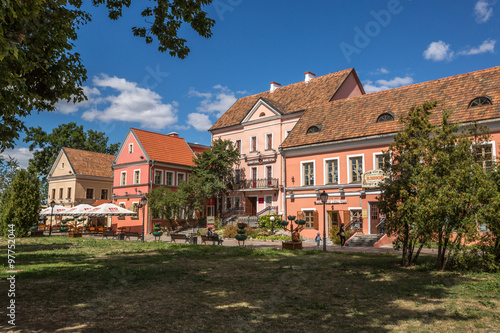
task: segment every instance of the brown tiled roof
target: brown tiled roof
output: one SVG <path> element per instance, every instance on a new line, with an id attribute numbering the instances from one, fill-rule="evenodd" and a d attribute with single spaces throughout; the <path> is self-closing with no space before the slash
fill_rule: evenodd
<path id="1" fill-rule="evenodd" d="M 101 199 L 103 200 L 97 200 L 91 205 L 94 206 L 99 206 L 106 203 L 112 203 L 112 201 L 111 200 L 107 200 Z"/>
<path id="2" fill-rule="evenodd" d="M 411 107 L 421 105 L 426 101 L 438 101 L 438 105 L 432 112 L 430 120 L 437 125 L 441 119 L 441 111 L 447 109 L 455 111 L 449 120 L 455 123 L 462 123 L 477 120 L 500 118 L 500 67 L 492 68 L 436 80 L 335 101 L 308 110 L 300 119 L 282 145 L 284 148 L 356 138 L 397 132 L 403 128 L 402 124 L 398 121 L 401 116 L 407 114 Z M 492 101 L 492 105 L 468 108 L 470 101 L 479 96 L 488 96 Z M 395 121 L 377 123 L 377 118 L 384 113 L 390 113 L 394 115 Z M 322 125 L 320 133 L 306 134 L 307 129 L 315 125 Z"/>
<path id="3" fill-rule="evenodd" d="M 221 117 L 211 128 L 209 131 L 239 124 L 259 99 L 263 99 L 284 114 L 305 110 L 310 107 L 330 101 L 344 81 L 354 69 L 348 69 L 312 79 L 309 83 L 301 82 L 277 88 L 273 93 L 267 91 L 238 99 Z"/>
<path id="4" fill-rule="evenodd" d="M 102 153 L 88 151 L 64 147 L 63 149 L 67 156 L 74 170 L 75 174 L 80 175 L 86 175 L 111 178 L 113 178 L 112 163 L 116 156 Z"/>
<path id="5" fill-rule="evenodd" d="M 160 162 L 177 164 L 190 166 L 194 166 L 193 159 L 195 156 L 193 152 L 183 138 L 137 129 L 131 128 L 139 140 L 141 145 L 146 151 L 146 153 L 150 159 Z"/>

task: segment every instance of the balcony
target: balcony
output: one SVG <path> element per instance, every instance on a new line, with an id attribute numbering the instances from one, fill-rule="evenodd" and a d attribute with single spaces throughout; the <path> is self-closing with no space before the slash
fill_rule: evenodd
<path id="1" fill-rule="evenodd" d="M 279 180 L 276 178 L 266 178 L 262 179 L 252 179 L 248 180 L 244 179 L 242 179 L 235 185 L 239 185 L 239 189 L 277 189 L 279 186 Z"/>

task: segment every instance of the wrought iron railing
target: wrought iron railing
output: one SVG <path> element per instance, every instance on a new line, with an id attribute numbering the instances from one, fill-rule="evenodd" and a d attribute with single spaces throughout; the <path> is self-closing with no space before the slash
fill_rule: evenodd
<path id="1" fill-rule="evenodd" d="M 278 188 L 279 184 L 279 180 L 276 178 L 266 178 L 262 179 L 240 179 L 238 184 L 240 189 L 249 189 L 253 188 L 258 189 L 270 188 L 275 189 L 273 188 Z"/>
<path id="2" fill-rule="evenodd" d="M 257 212 L 256 216 L 259 217 L 262 215 L 271 214 L 275 213 L 276 215 L 278 212 L 278 207 L 276 206 L 268 206 L 262 210 L 258 212 Z"/>

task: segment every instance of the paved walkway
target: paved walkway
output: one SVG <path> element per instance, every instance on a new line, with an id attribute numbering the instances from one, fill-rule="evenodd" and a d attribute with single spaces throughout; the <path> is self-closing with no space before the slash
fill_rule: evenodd
<path id="1" fill-rule="evenodd" d="M 393 249 L 391 246 L 375 248 L 376 247 L 353 247 L 347 246 L 342 249 L 340 245 L 332 244 L 331 242 L 327 242 L 327 251 L 346 252 L 378 253 L 386 253 L 401 254 L 401 251 Z M 245 247 L 249 248 L 262 249 L 270 248 L 282 249 L 282 241 L 274 241 L 256 240 L 252 239 L 245 241 Z M 303 241 L 303 250 L 316 250 L 316 242 L 307 240 L 309 241 Z M 231 247 L 238 246 L 238 242 L 236 239 L 228 238 L 229 239 L 224 239 L 223 246 L 227 246 Z M 437 249 L 422 249 L 421 254 L 428 254 L 430 255 L 437 254 Z M 170 242 L 171 240 L 169 236 L 164 235 L 160 237 L 162 242 Z M 152 235 L 146 235 L 145 241 L 155 241 L 155 237 Z M 201 237 L 197 237 L 197 243 L 201 245 Z M 319 250 L 323 250 L 323 244 L 321 243 Z M 184 241 L 177 241 L 179 243 L 183 245 Z"/>

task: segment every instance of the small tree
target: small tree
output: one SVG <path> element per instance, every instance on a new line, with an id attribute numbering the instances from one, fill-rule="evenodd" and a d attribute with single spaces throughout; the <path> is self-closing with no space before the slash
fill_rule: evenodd
<path id="1" fill-rule="evenodd" d="M 3 193 L 0 209 L 0 232 L 5 236 L 8 231 L 8 225 L 14 224 L 14 232 L 17 237 L 22 237 L 27 235 L 30 227 L 37 223 L 39 215 L 40 205 L 39 179 L 35 173 L 28 172 L 27 170 L 21 169 L 17 173 L 9 189 Z"/>
<path id="2" fill-rule="evenodd" d="M 172 223 L 180 206 L 177 193 L 166 187 L 162 186 L 152 190 L 151 192 L 146 195 L 150 209 L 151 216 L 160 217 Z"/>
<path id="3" fill-rule="evenodd" d="M 9 188 L 20 167 L 18 162 L 9 155 L 7 159 L 0 155 L 0 195 L 8 188 Z"/>

